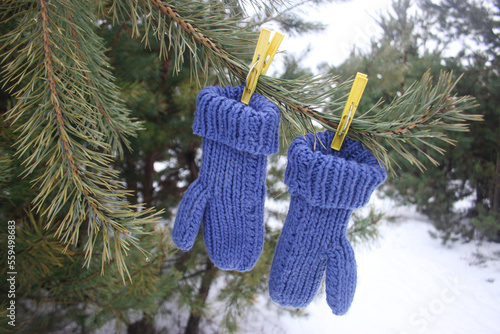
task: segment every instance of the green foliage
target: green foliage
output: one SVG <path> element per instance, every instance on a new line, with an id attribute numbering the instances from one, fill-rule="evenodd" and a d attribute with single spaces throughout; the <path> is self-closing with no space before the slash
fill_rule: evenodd
<path id="1" fill-rule="evenodd" d="M 477 230 L 481 235 L 488 239 L 498 241 L 500 240 L 500 228 L 499 224 L 500 218 L 500 214 L 489 209 L 484 207 L 479 207 L 479 211 L 478 216 L 472 219 L 472 224 Z"/>
<path id="2" fill-rule="evenodd" d="M 133 150 L 125 152 L 125 158 L 115 165 L 121 170 L 128 189 L 133 190 L 133 201 L 137 202 L 139 193 L 147 206 L 155 205 L 173 209 L 178 203 L 179 195 L 197 176 L 197 167 L 194 161 L 196 150 L 200 147 L 201 138 L 192 135 L 191 126 L 193 122 L 196 98 L 199 91 L 194 83 L 190 83 L 190 64 L 186 64 L 181 72 L 176 73 L 171 60 L 164 60 L 157 57 L 159 44 L 150 44 L 150 50 L 145 49 L 140 40 L 130 38 L 119 25 L 106 28 L 99 31 L 110 48 L 108 53 L 113 72 L 121 89 L 122 96 L 133 117 L 141 121 L 145 130 L 138 133 L 136 138 L 132 138 L 131 143 Z M 155 163 L 161 163 L 164 167 L 155 169 Z M 103 28 L 109 23 L 102 23 Z"/>
<path id="3" fill-rule="evenodd" d="M 39 167 L 41 174 L 32 180 L 39 191 L 34 201 L 36 211 L 49 202 L 42 214 L 47 216 L 49 225 L 58 224 L 57 235 L 68 244 L 77 244 L 81 225 L 88 220 L 87 257 L 89 262 L 97 238 L 104 240 L 102 255 L 103 264 L 114 258 L 122 275 L 128 274 L 123 257 L 131 246 L 139 247 L 136 235 L 142 233 L 142 227 L 159 219 L 152 209 L 129 203 L 124 185 L 118 178 L 117 170 L 109 168 L 115 155 L 124 156 L 121 143 L 128 145 L 139 126 L 130 116 L 118 91 L 130 94 L 129 107 L 145 108 L 144 116 L 153 116 L 164 101 L 162 96 L 146 93 L 152 82 L 130 83 L 131 77 L 122 77 L 129 84 L 117 87 L 110 72 L 103 42 L 94 31 L 98 19 L 103 30 L 118 28 L 117 39 L 125 29 L 132 37 L 138 37 L 164 60 L 171 59 L 165 71 L 178 74 L 184 63 L 188 64 L 193 81 L 205 85 L 212 70 L 221 84 L 238 84 L 244 81 L 249 70 L 248 61 L 252 54 L 257 33 L 254 25 L 247 23 L 241 4 L 215 1 L 162 1 L 156 0 L 99 2 L 97 7 L 90 1 L 69 2 L 44 0 L 38 3 L 34 1 L 2 1 L 3 23 L 11 26 L 1 39 L 4 66 L 3 81 L 15 95 L 17 103 L 9 111 L 6 121 L 18 131 L 17 157 L 24 159 L 25 175 L 33 174 Z M 467 98 L 453 98 L 450 94 L 454 83 L 444 74 L 433 89 L 426 78 L 372 117 L 355 118 L 350 135 L 364 142 L 390 170 L 391 160 L 379 141 L 387 141 L 400 155 L 419 166 L 411 151 L 418 150 L 417 142 L 439 150 L 438 146 L 429 145 L 423 138 L 437 136 L 447 140 L 440 132 L 445 129 L 464 131 L 467 127 L 459 122 L 478 118 L 461 113 L 473 106 Z M 257 90 L 281 107 L 284 133 L 289 129 L 295 134 L 315 130 L 311 122 L 313 118 L 334 132 L 350 81 L 340 82 L 330 75 L 316 77 L 310 75 L 293 79 L 278 79 L 262 76 Z M 127 52 L 115 52 L 112 47 L 110 53 L 122 66 L 141 67 L 148 72 L 156 62 L 146 59 L 140 63 L 128 63 L 126 58 L 120 59 Z M 264 8 L 277 20 L 290 18 L 277 0 Z M 300 24 L 295 17 L 293 21 L 298 32 L 322 28 L 316 25 Z M 161 139 L 163 132 L 151 123 L 147 130 L 153 134 L 150 139 Z M 151 189 L 144 189 L 146 206 L 151 206 Z M 406 114 L 399 122 L 386 121 L 405 110 Z M 152 161 L 151 152 L 145 151 L 146 161 Z M 166 116 L 175 118 L 175 110 Z M 135 161 L 129 154 L 127 162 Z M 168 82 L 162 85 L 167 91 Z"/>
<path id="4" fill-rule="evenodd" d="M 113 318 L 123 325 L 128 322 L 131 310 L 154 316 L 158 311 L 156 300 L 162 296 L 174 295 L 177 290 L 176 282 L 181 275 L 174 267 L 162 272 L 163 260 L 176 254 L 172 243 L 164 244 L 165 232 L 154 232 L 141 238 L 141 244 L 152 250 L 147 258 L 137 249 L 131 250 L 126 260 L 132 280 L 124 285 L 117 267 L 112 265 L 113 260 L 105 266 L 105 275 L 101 267 L 101 262 L 96 253 L 92 258 L 87 270 L 82 270 L 82 265 L 87 262 L 85 249 L 81 246 L 69 248 L 62 242 L 53 236 L 57 227 L 44 228 L 47 222 L 42 218 L 38 218 L 30 212 L 26 212 L 26 219 L 16 220 L 16 299 L 17 308 L 16 321 L 16 331 L 30 333 L 51 332 L 76 328 L 86 331 L 98 329 Z M 0 232 L 0 240 L 7 240 L 7 228 L 4 224 Z M 0 256 L 6 258 L 6 247 L 1 247 Z M 2 293 L 6 292 L 5 279 L 1 284 Z M 3 266 L 1 275 L 6 276 L 7 267 Z M 162 245 L 153 249 L 151 245 Z"/>
<path id="5" fill-rule="evenodd" d="M 370 207 L 368 212 L 366 216 L 355 210 L 351 216 L 352 222 L 347 231 L 347 236 L 352 245 L 354 246 L 376 240 L 379 236 L 378 231 L 377 224 L 379 224 L 384 217 L 385 214 L 377 210 L 372 207 Z"/>
<path id="6" fill-rule="evenodd" d="M 133 33 L 139 34 L 136 17 L 144 17 L 146 28 L 143 38 L 147 43 L 152 39 L 160 37 L 160 56 L 168 54 L 168 44 L 162 36 L 167 35 L 170 43 L 174 45 L 173 52 L 174 69 L 179 69 L 184 60 L 184 52 L 188 50 L 193 61 L 192 76 L 197 82 L 204 84 L 202 73 L 207 73 L 207 68 L 214 68 L 220 83 L 233 85 L 243 83 L 249 70 L 248 60 L 253 55 L 253 47 L 248 45 L 248 40 L 256 40 L 254 24 L 246 25 L 244 16 L 239 15 L 228 17 L 221 2 L 175 1 L 166 2 L 151 0 L 142 2 L 137 5 L 127 2 L 113 1 L 112 20 L 119 20 L 131 18 Z M 417 144 L 425 137 L 435 136 L 437 130 L 467 131 L 467 125 L 461 124 L 463 120 L 472 121 L 481 119 L 476 115 L 469 115 L 462 112 L 474 107 L 470 98 L 456 98 L 449 95 L 454 86 L 447 73 L 438 79 L 435 91 L 430 86 L 426 77 L 399 98 L 397 106 L 391 105 L 382 107 L 374 117 L 374 122 L 360 122 L 355 118 L 349 135 L 361 141 L 382 161 L 388 169 L 392 169 L 391 160 L 387 152 L 379 142 L 386 142 L 404 158 L 420 166 L 413 154 L 418 151 Z M 315 131 L 311 120 L 315 120 L 335 132 L 340 120 L 340 116 L 351 81 L 340 82 L 336 76 L 329 75 L 315 76 L 309 75 L 294 80 L 280 79 L 261 76 L 256 90 L 276 103 L 281 108 L 283 132 L 290 130 L 296 135 Z M 379 127 L 379 120 L 383 120 L 383 115 L 393 116 L 394 111 L 409 110 L 406 119 Z M 416 86 L 421 87 L 419 100 L 412 99 Z M 419 102 L 421 108 L 406 108 Z M 203 16 L 202 20 L 193 20 L 193 15 Z M 439 152 L 438 145 L 427 144 Z M 419 133 L 414 135 L 412 129 L 419 128 Z M 446 134 L 439 134 L 446 142 Z M 150 37 L 150 30 L 155 32 L 155 36 Z M 434 118 L 439 121 L 429 125 Z M 382 119 L 378 119 L 376 115 L 382 115 Z M 429 110 L 421 112 L 427 106 Z M 430 152 L 426 156 L 432 156 Z"/>
<path id="7" fill-rule="evenodd" d="M 131 245 L 140 249 L 136 235 L 142 233 L 142 225 L 153 222 L 156 218 L 152 210 L 128 204 L 126 197 L 127 193 L 122 182 L 117 179 L 118 171 L 109 168 L 114 151 L 123 156 L 122 143 L 128 144 L 128 139 L 138 128 L 138 124 L 132 121 L 118 96 L 118 91 L 108 70 L 109 66 L 103 54 L 102 42 L 94 32 L 95 17 L 91 14 L 86 1 L 74 3 L 41 1 L 39 5 L 7 1 L 2 4 L 5 22 L 15 21 L 17 26 L 0 38 L 5 66 L 3 82 L 10 86 L 9 92 L 15 92 L 16 104 L 8 112 L 6 121 L 18 133 L 16 158 L 23 158 L 24 176 L 42 171 L 32 182 L 40 191 L 33 201 L 35 210 L 47 217 L 47 226 L 58 225 L 56 235 L 68 244 L 77 244 L 81 225 L 88 222 L 88 238 L 86 242 L 86 258 L 89 265 L 97 237 L 104 239 L 101 262 L 105 263 L 114 258 L 124 280 L 125 273 L 130 278 L 124 258 Z"/>
<path id="8" fill-rule="evenodd" d="M 115 319 L 118 327 L 152 332 L 152 323 L 157 315 L 170 316 L 184 306 L 189 317 L 185 332 L 196 332 L 202 317 L 211 317 L 215 312 L 208 298 L 209 291 L 221 280 L 225 286 L 214 293 L 224 307 L 220 326 L 231 332 L 237 331 L 239 319 L 251 310 L 257 296 L 265 291 L 268 272 L 278 235 L 277 231 L 267 230 L 266 246 L 259 262 L 251 274 L 219 271 L 210 262 L 200 237 L 191 252 L 175 252 L 169 236 L 169 219 L 183 192 L 198 176 L 200 139 L 192 135 L 191 127 L 199 85 L 214 84 L 242 84 L 248 72 L 260 26 L 272 20 L 290 34 L 321 30 L 323 25 L 301 19 L 288 10 L 304 4 L 319 4 L 326 1 L 300 1 L 290 5 L 283 1 L 249 1 L 260 13 L 249 19 L 242 1 L 163 1 L 159 0 L 121 1 L 4 0 L 0 4 L 2 15 L 0 45 L 2 63 L 0 101 L 3 126 L 0 130 L 0 218 L 17 221 L 18 301 L 24 305 L 17 310 L 20 327 L 24 332 L 92 331 Z M 446 73 L 433 86 L 427 76 L 397 98 L 387 97 L 390 103 L 360 117 L 354 120 L 350 134 L 366 143 L 386 164 L 391 158 L 378 141 L 394 142 L 407 160 L 413 160 L 414 142 L 436 135 L 443 129 L 465 130 L 462 121 L 477 119 L 461 112 L 472 107 L 470 99 L 453 96 L 454 80 Z M 282 155 L 290 139 L 306 131 L 317 131 L 310 120 L 317 120 L 327 128 L 335 130 L 351 84 L 350 80 L 341 81 L 334 75 L 313 76 L 309 70 L 300 68 L 295 58 L 288 58 L 286 71 L 281 78 L 261 77 L 257 90 L 278 104 L 282 112 Z M 373 212 L 367 217 L 357 217 L 349 233 L 352 241 L 375 237 L 374 226 L 381 216 Z M 275 201 L 286 200 L 287 193 L 282 182 L 284 166 L 272 164 L 268 182 L 270 195 Z M 269 217 L 284 221 L 284 213 L 269 210 Z M 423 72 L 415 67 L 415 80 L 420 80 Z M 155 213 L 153 204 L 166 210 Z M 1 230 L 0 240 L 5 240 L 6 232 Z M 356 68 L 347 73 L 346 79 L 356 72 Z M 366 110 L 376 104 L 381 93 Z M 6 292 L 3 280 L 0 290 Z"/>
<path id="9" fill-rule="evenodd" d="M 472 10 L 472 3 L 444 1 L 448 6 L 430 8 L 425 6 L 410 15 L 410 1 L 394 1 L 392 11 L 378 18 L 384 33 L 380 40 L 373 40 L 371 49 L 365 54 L 354 50 L 350 59 L 337 68 L 329 69 L 334 73 L 339 73 L 348 78 L 355 69 L 368 74 L 370 79 L 362 99 L 360 109 L 369 110 L 381 96 L 393 105 L 398 99 L 391 96 L 404 96 L 423 71 L 428 71 L 429 75 L 437 76 L 444 71 L 454 71 L 447 76 L 459 95 L 470 95 L 476 98 L 475 111 L 485 122 L 471 124 L 469 133 L 451 132 L 443 139 L 438 132 L 453 129 L 441 124 L 434 130 L 423 134 L 425 138 L 417 138 L 415 150 L 419 152 L 415 157 L 419 161 L 429 155 L 430 151 L 436 150 L 443 155 L 429 158 L 436 166 L 426 169 L 425 174 L 415 169 L 411 159 L 398 159 L 394 145 L 383 144 L 388 149 L 390 157 L 398 162 L 397 177 L 388 179 L 385 189 L 386 193 L 405 204 L 415 204 L 419 211 L 429 216 L 439 231 L 443 241 L 459 239 L 470 240 L 475 236 L 475 229 L 481 233 L 486 231 L 491 238 L 500 228 L 496 215 L 498 204 L 499 156 L 498 132 L 499 120 L 497 91 L 498 73 L 493 43 L 485 53 L 478 52 L 467 55 L 465 51 L 452 58 L 443 56 L 444 49 L 456 36 L 448 33 L 457 25 L 470 26 L 460 31 L 477 40 L 489 29 L 480 30 L 474 20 L 487 24 L 492 21 L 486 16 L 480 20 L 473 15 L 468 20 L 463 16 L 452 19 L 448 13 L 465 13 L 464 6 L 470 9 L 470 13 L 494 15 L 492 11 Z M 416 136 L 422 130 L 417 127 L 410 131 Z M 421 163 L 413 161 L 418 166 L 425 168 Z M 438 140 L 444 140 L 446 144 L 439 144 Z M 472 203 L 468 207 L 459 203 Z M 452 102 L 456 99 L 447 93 Z M 404 140 L 404 145 L 413 146 Z M 436 117 L 435 121 L 439 122 L 441 117 Z M 447 29 L 442 22 L 449 24 Z M 411 108 L 420 104 L 414 103 Z M 399 111 L 404 115 L 406 111 Z"/>

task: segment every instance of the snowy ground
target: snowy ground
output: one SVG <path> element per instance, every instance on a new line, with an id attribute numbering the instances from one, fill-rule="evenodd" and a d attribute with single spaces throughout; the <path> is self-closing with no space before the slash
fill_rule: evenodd
<path id="1" fill-rule="evenodd" d="M 431 224 L 411 208 L 397 207 L 389 200 L 382 200 L 373 195 L 370 205 L 397 219 L 388 219 L 380 224 L 380 239 L 370 245 L 361 245 L 355 250 L 358 267 L 358 284 L 354 301 L 348 313 L 340 317 L 332 314 L 326 302 L 324 293 L 320 292 L 311 305 L 305 309 L 308 317 L 292 317 L 287 313 L 277 316 L 281 307 L 271 302 L 268 295 L 261 296 L 255 309 L 242 323 L 241 334 L 379 334 L 412 334 L 417 333 L 440 334 L 487 334 L 500 333 L 500 277 L 499 244 L 484 243 L 480 246 L 474 243 L 443 246 L 440 241 L 431 237 L 429 231 L 434 230 Z M 165 319 L 157 318 L 159 327 L 168 328 L 170 333 L 181 333 L 189 313 L 187 308 L 173 317 L 177 319 L 173 324 L 171 315 Z M 218 319 L 205 319 L 203 328 L 206 333 L 217 333 Z M 111 324 L 98 333 L 110 333 L 117 331 Z"/>
<path id="2" fill-rule="evenodd" d="M 440 240 L 431 238 L 429 231 L 435 230 L 429 222 L 410 207 L 398 207 L 389 199 L 381 200 L 374 194 L 369 205 L 385 213 L 388 219 L 382 222 L 379 230 L 380 238 L 372 245 L 361 245 L 355 249 L 358 271 L 358 284 L 354 301 L 348 313 L 340 317 L 332 314 L 326 302 L 324 293 L 320 293 L 310 306 L 305 309 L 309 317 L 292 317 L 287 314 L 277 316 L 280 306 L 274 304 L 269 308 L 270 301 L 269 296 L 261 296 L 255 311 L 242 324 L 241 334 L 351 334 L 410 334 L 417 333 L 440 334 L 487 334 L 500 333 L 500 244 L 486 243 L 479 245 L 475 243 L 464 244 L 456 243 L 450 246 L 443 246 Z M 187 320 L 188 309 L 178 313 L 176 323 L 168 322 L 169 332 L 180 333 Z M 266 207 L 286 211 L 286 202 L 266 201 Z M 204 319 L 212 325 L 203 329 L 208 333 L 217 332 L 218 318 Z M 273 227 L 279 228 L 283 222 L 270 222 Z M 166 320 L 156 319 L 160 324 L 167 325 Z M 104 330 L 100 333 L 113 332 Z"/>
<path id="3" fill-rule="evenodd" d="M 352 307 L 346 315 L 339 317 L 332 314 L 326 303 L 325 294 L 319 294 L 315 300 L 306 310 L 309 316 L 305 318 L 293 318 L 288 315 L 277 317 L 275 312 L 265 310 L 266 296 L 261 298 L 262 310 L 249 318 L 241 333 L 284 333 L 288 334 L 355 333 L 376 333 L 393 334 L 428 333 L 444 334 L 479 333 L 483 334 L 500 333 L 500 261 L 490 260 L 482 264 L 474 254 L 478 252 L 487 257 L 494 257 L 493 253 L 500 251 L 500 245 L 484 243 L 480 247 L 476 244 L 456 244 L 450 247 L 443 246 L 440 241 L 430 237 L 428 231 L 434 228 L 410 208 L 395 208 L 393 203 L 387 200 L 381 200 L 373 196 L 373 206 L 398 217 L 395 222 L 384 221 L 380 228 L 380 239 L 369 247 L 363 246 L 355 250 L 358 266 L 358 286 Z"/>

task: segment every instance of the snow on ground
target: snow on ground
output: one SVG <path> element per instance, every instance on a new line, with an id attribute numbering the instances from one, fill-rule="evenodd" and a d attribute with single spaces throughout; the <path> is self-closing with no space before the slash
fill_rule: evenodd
<path id="1" fill-rule="evenodd" d="M 327 333 L 375 333 L 393 334 L 432 333 L 441 334 L 482 333 L 480 334 L 500 333 L 500 261 L 491 260 L 479 265 L 475 253 L 479 252 L 484 256 L 493 257 L 493 252 L 500 252 L 500 244 L 484 243 L 480 246 L 474 243 L 443 246 L 440 241 L 430 237 L 428 232 L 434 228 L 411 208 L 405 207 L 397 207 L 389 200 L 381 200 L 373 196 L 374 206 L 392 216 L 398 216 L 395 222 L 384 221 L 380 227 L 380 239 L 369 247 L 363 246 L 355 249 L 358 266 L 358 286 L 352 306 L 347 314 L 339 317 L 332 314 L 326 302 L 324 293 L 320 293 L 306 311 L 310 316 L 302 318 L 293 318 L 287 314 L 277 317 L 275 311 L 265 311 L 269 296 L 261 296 L 261 310 L 247 320 L 241 333 L 284 333 L 288 334 Z"/>
<path id="2" fill-rule="evenodd" d="M 284 310 L 279 305 L 272 303 L 267 295 L 261 295 L 254 310 L 242 323 L 241 334 L 379 334 L 412 334 L 416 333 L 437 334 L 487 334 L 500 333 L 500 277 L 499 244 L 485 243 L 479 246 L 474 243 L 443 246 L 440 240 L 431 238 L 429 231 L 434 230 L 431 224 L 411 207 L 398 207 L 389 199 L 382 200 L 373 195 L 370 205 L 386 213 L 387 220 L 381 223 L 379 240 L 370 245 L 361 245 L 355 249 L 358 271 L 358 284 L 354 301 L 348 313 L 342 317 L 333 315 L 327 304 L 324 292 L 320 292 L 312 304 L 305 309 L 308 317 L 292 317 L 287 312 L 278 317 L 279 310 Z M 168 328 L 169 332 L 180 333 L 187 320 L 188 310 L 184 309 L 174 315 L 170 314 L 164 320 L 161 315 L 156 321 L 160 328 Z M 203 319 L 203 333 L 217 333 L 218 316 L 211 319 Z M 111 324 L 98 333 L 117 333 Z M 490 259 L 484 263 L 476 256 L 477 252 Z M 265 205 L 272 205 L 279 206 L 276 201 Z M 274 222 L 275 227 L 283 222 Z"/>

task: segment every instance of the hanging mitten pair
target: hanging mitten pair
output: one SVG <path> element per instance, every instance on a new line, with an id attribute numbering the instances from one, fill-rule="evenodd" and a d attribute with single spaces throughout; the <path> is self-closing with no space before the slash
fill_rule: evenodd
<path id="1" fill-rule="evenodd" d="M 192 248 L 202 220 L 204 239 L 210 258 L 219 269 L 246 271 L 255 265 L 263 248 L 264 236 L 264 209 L 267 156 L 278 152 L 279 112 L 278 107 L 256 92 L 252 97 L 248 106 L 240 102 L 244 86 L 234 87 L 206 87 L 199 93 L 193 129 L 194 133 L 204 138 L 202 146 L 202 164 L 199 178 L 190 186 L 180 204 L 173 231 L 173 242 L 184 251 Z M 274 256 L 269 279 L 269 290 L 272 300 L 284 306 L 306 307 L 316 295 L 326 270 L 326 287 L 327 301 L 333 312 L 338 315 L 344 314 L 350 306 L 355 292 L 357 272 L 353 250 L 346 237 L 346 228 L 353 209 L 365 206 L 372 193 L 386 178 L 386 171 L 373 156 L 360 143 L 346 138 L 340 151 L 329 148 L 334 134 L 329 131 L 317 134 L 319 141 L 313 134 L 297 137 L 289 147 L 285 181 L 291 195 L 290 207 Z"/>

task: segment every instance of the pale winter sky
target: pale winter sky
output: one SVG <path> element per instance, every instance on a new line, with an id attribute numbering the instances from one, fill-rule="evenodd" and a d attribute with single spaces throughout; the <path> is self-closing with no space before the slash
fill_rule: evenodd
<path id="1" fill-rule="evenodd" d="M 311 51 L 304 60 L 305 65 L 313 69 L 321 62 L 326 62 L 333 65 L 338 65 L 344 61 L 348 56 L 353 45 L 364 49 L 368 46 L 371 38 L 381 34 L 381 30 L 374 20 L 380 12 L 384 13 L 390 8 L 391 0 L 353 0 L 343 3 L 335 3 L 317 8 L 318 9 L 309 8 L 305 11 L 304 16 L 308 16 L 312 19 L 328 24 L 328 29 L 324 32 L 316 35 L 308 35 L 297 38 L 286 36 L 281 45 L 279 50 L 282 51 L 300 54 L 310 45 Z M 279 62 L 279 54 L 274 61 Z M 276 29 L 270 26 L 270 30 Z"/>

